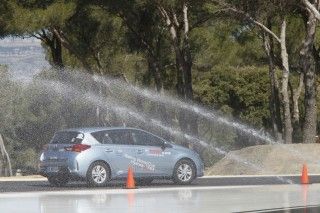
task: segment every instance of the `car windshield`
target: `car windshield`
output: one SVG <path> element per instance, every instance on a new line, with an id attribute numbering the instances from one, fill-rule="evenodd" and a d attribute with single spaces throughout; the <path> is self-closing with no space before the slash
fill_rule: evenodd
<path id="1" fill-rule="evenodd" d="M 78 144 L 82 142 L 83 138 L 83 134 L 78 132 L 69 131 L 67 132 L 60 132 L 56 133 L 50 142 L 50 144 Z"/>

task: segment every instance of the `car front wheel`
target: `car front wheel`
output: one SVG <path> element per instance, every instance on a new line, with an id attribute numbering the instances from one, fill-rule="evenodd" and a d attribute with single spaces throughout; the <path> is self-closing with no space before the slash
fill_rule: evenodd
<path id="1" fill-rule="evenodd" d="M 184 185 L 189 184 L 195 179 L 196 169 L 192 161 L 187 159 L 183 159 L 179 161 L 178 161 L 174 168 L 173 181 L 177 184 Z"/>
<path id="2" fill-rule="evenodd" d="M 87 182 L 89 186 L 98 187 L 106 186 L 110 179 L 110 170 L 106 163 L 102 162 L 94 162 L 89 168 L 87 172 Z"/>

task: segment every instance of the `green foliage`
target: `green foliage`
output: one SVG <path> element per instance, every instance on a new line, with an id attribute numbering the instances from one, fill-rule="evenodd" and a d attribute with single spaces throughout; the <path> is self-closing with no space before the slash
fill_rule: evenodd
<path id="1" fill-rule="evenodd" d="M 243 67 L 239 68 L 230 66 L 217 66 L 212 68 L 210 72 L 198 72 L 194 80 L 194 89 L 196 98 L 202 103 L 207 106 L 211 106 L 222 111 L 222 112 L 231 114 L 233 118 L 235 118 L 259 128 L 264 127 L 268 127 L 269 121 L 269 112 L 268 108 L 269 96 L 269 81 L 267 68 L 263 67 Z"/>
<path id="2" fill-rule="evenodd" d="M 65 1 L 67 2 L 59 1 L 51 1 L 46 4 L 38 4 L 33 1 L 28 2 L 26 1 L 22 2 L 18 1 L 10 4 L 14 7 L 12 17 L 10 24 L 11 31 L 20 34 L 32 34 L 42 29 L 46 29 L 52 26 L 58 26 L 63 28 L 67 20 L 73 15 L 76 5 L 71 1 Z"/>
<path id="3" fill-rule="evenodd" d="M 9 27 L 9 23 L 12 18 L 12 8 L 9 0 L 1 0 L 0 5 L 0 38 L 4 36 L 9 34 L 10 33 L 8 29 Z"/>
<path id="4" fill-rule="evenodd" d="M 15 112 L 15 108 L 14 108 L 16 104 L 15 102 L 17 98 L 19 89 L 16 84 L 11 81 L 10 78 L 9 72 L 5 66 L 0 66 L 0 109 L 1 107 L 0 114 L 0 119 L 5 125 L 0 125 L 0 132 L 4 132 L 11 136 L 15 134 L 14 133 L 13 129 L 15 124 L 15 120 L 14 116 Z"/>
<path id="5" fill-rule="evenodd" d="M 265 54 L 262 48 L 257 48 L 257 46 L 261 45 L 261 41 L 256 38 L 254 30 L 250 27 L 242 25 L 229 21 L 217 21 L 207 26 L 205 26 L 194 29 L 191 34 L 191 38 L 193 46 L 194 62 L 196 69 L 203 70 L 207 70 L 218 65 L 244 66 L 251 65 L 260 65 L 265 64 Z"/>
<path id="6" fill-rule="evenodd" d="M 28 175 L 37 173 L 38 163 L 39 154 L 32 148 L 26 148 L 26 149 L 14 152 L 12 152 L 11 158 L 14 160 L 12 165 L 14 169 L 15 170 L 20 169 L 21 171 L 24 175 Z"/>
<path id="7" fill-rule="evenodd" d="M 121 50 L 122 44 L 123 39 L 117 35 L 123 34 L 123 30 L 121 26 L 121 22 L 117 18 L 112 16 L 108 14 L 104 11 L 97 7 L 84 7 L 82 8 L 78 8 L 76 13 L 66 22 L 66 28 L 64 32 L 68 39 L 71 44 L 73 44 L 73 48 L 77 51 L 77 53 L 87 60 L 90 65 L 91 63 L 96 70 L 101 69 L 106 70 L 109 64 L 109 60 Z M 101 65 L 98 65 L 102 67 L 97 67 L 97 60 L 100 60 Z M 68 57 L 67 53 L 64 54 Z M 68 63 L 68 59 L 66 62 Z"/>

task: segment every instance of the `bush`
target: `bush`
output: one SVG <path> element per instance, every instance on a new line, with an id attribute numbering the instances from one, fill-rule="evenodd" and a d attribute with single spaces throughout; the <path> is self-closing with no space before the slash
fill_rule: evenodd
<path id="1" fill-rule="evenodd" d="M 19 169 L 21 170 L 23 175 L 29 175 L 36 174 L 38 170 L 38 164 L 39 154 L 35 152 L 32 148 L 27 148 L 26 150 L 18 152 L 15 152 L 13 156 L 13 161 L 14 165 L 13 166 L 14 174 L 17 169 Z"/>

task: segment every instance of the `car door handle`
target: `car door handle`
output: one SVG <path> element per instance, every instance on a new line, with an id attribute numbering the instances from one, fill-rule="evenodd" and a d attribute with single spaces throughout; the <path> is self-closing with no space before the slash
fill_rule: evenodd
<path id="1" fill-rule="evenodd" d="M 138 148 L 137 153 L 140 154 L 144 153 L 144 150 L 143 149 L 139 149 Z"/>
<path id="2" fill-rule="evenodd" d="M 113 150 L 111 149 L 105 149 L 105 152 L 113 152 Z"/>

